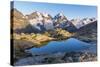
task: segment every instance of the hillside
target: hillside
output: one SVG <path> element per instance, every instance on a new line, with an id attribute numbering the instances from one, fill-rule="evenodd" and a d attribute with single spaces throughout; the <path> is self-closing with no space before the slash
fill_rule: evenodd
<path id="1" fill-rule="evenodd" d="M 11 27 L 13 30 L 14 31 L 17 29 L 25 28 L 26 27 L 28 23 L 27 24 L 27 19 L 25 17 L 21 12 L 16 9 L 11 9 L 11 23 L 12 27 Z"/>
<path id="2" fill-rule="evenodd" d="M 96 41 L 97 41 L 97 21 L 94 22 L 89 24 L 82 27 L 78 30 L 77 31 L 75 37 L 79 39 L 87 42 Z"/>

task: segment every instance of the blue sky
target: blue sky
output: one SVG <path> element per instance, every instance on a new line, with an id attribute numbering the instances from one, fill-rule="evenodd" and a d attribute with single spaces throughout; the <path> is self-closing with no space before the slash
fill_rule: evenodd
<path id="1" fill-rule="evenodd" d="M 95 6 L 90 6 L 82 5 L 78 5 L 64 4 L 60 4 L 46 3 L 32 2 L 18 1 L 14 1 L 14 8 L 15 8 L 23 13 L 24 15 L 29 14 L 35 11 L 38 11 L 44 13 L 45 12 L 53 16 L 54 16 L 59 13 L 62 12 L 63 12 L 64 15 L 69 19 L 78 18 L 93 17 L 97 17 L 97 7 Z"/>

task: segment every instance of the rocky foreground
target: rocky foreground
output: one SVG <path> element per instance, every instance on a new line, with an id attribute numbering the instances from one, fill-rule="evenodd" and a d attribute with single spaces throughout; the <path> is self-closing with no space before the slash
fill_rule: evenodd
<path id="1" fill-rule="evenodd" d="M 15 62 L 14 65 L 18 66 L 23 65 L 32 65 L 35 64 L 33 65 L 42 64 L 49 64 L 62 63 L 67 63 L 71 62 L 69 63 L 74 62 L 84 62 L 93 61 L 97 61 L 97 54 L 88 52 L 75 52 L 65 53 L 67 52 L 62 53 L 58 52 L 60 53 L 56 53 L 47 55 L 39 55 L 37 56 L 33 55 L 35 56 L 31 55 L 25 58 L 23 58 Z"/>

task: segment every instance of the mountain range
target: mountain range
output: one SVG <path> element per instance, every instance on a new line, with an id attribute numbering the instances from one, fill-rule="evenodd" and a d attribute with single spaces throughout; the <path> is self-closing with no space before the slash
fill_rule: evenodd
<path id="1" fill-rule="evenodd" d="M 22 13 L 16 9 L 15 8 L 11 10 L 11 16 L 12 20 L 10 20 L 14 23 L 12 23 L 13 27 L 13 31 L 19 33 L 23 32 L 28 33 L 35 32 L 33 33 L 38 33 L 43 32 L 49 30 L 55 30 L 57 28 L 61 28 L 69 31 L 70 32 L 74 32 L 80 29 L 85 26 L 89 25 L 95 22 L 97 22 L 97 19 L 93 17 L 91 18 L 76 19 L 68 20 L 68 19 L 63 13 L 59 13 L 53 17 L 49 14 L 47 13 L 41 13 L 37 11 L 32 12 L 32 13 L 27 15 L 23 15 L 23 13 Z"/>

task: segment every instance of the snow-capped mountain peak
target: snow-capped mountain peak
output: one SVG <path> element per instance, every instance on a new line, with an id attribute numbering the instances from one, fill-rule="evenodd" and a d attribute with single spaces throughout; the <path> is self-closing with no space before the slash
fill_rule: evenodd
<path id="1" fill-rule="evenodd" d="M 37 11 L 36 10 L 37 15 L 41 15 L 41 13 Z"/>
<path id="2" fill-rule="evenodd" d="M 64 18 L 65 17 L 63 13 L 62 12 L 58 13 L 55 17 L 56 18 Z"/>
<path id="3" fill-rule="evenodd" d="M 57 15 L 63 17 L 64 15 L 62 12 Z"/>
<path id="4" fill-rule="evenodd" d="M 44 18 L 45 17 L 48 17 L 48 13 L 43 13 Z"/>
<path id="5" fill-rule="evenodd" d="M 67 19 L 61 11 L 60 13 L 58 13 L 55 17 L 54 15 L 53 21 L 59 23 L 66 22 L 67 20 Z"/>
<path id="6" fill-rule="evenodd" d="M 71 21 L 76 28 L 79 29 L 81 27 L 91 23 L 97 21 L 93 18 L 85 18 L 81 19 L 75 19 L 71 20 Z"/>

